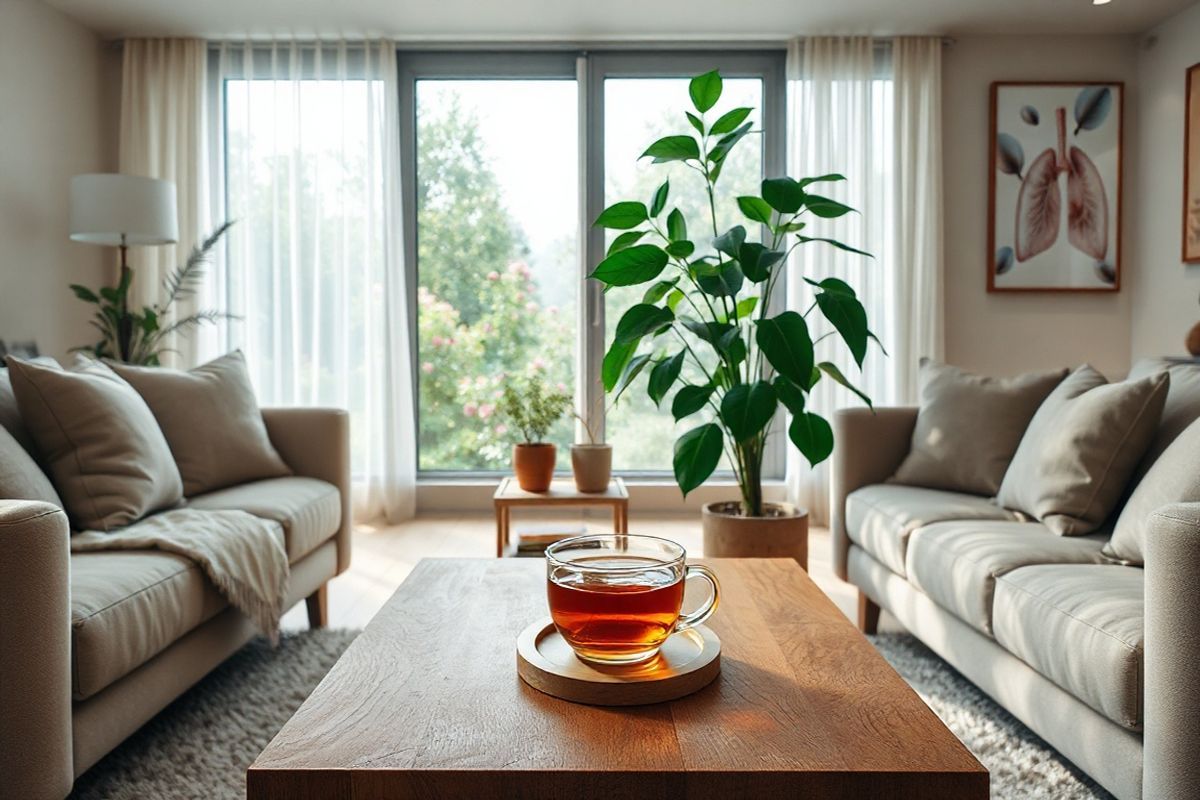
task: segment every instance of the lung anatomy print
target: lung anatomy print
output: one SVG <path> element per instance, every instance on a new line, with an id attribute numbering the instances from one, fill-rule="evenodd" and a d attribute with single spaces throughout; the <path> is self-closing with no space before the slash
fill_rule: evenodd
<path id="1" fill-rule="evenodd" d="M 988 255 L 989 291 L 1113 291 L 1119 287 L 1121 128 L 1122 85 L 1118 83 L 1074 84 L 1030 84 L 1000 83 L 992 85 L 991 186 Z"/>

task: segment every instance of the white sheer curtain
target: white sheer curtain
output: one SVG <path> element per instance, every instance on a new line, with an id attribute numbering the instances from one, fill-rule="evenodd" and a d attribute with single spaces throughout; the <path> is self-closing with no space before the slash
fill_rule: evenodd
<path id="1" fill-rule="evenodd" d="M 415 507 L 415 440 L 400 201 L 399 91 L 394 43 L 255 43 L 219 44 L 214 55 L 219 78 L 217 135 L 224 182 L 214 194 L 222 201 L 221 214 L 238 221 L 232 231 L 223 276 L 230 309 L 244 319 L 227 327 L 228 345 L 244 348 L 262 404 L 332 406 L 350 409 L 356 518 L 398 520 L 411 516 Z"/>
<path id="2" fill-rule="evenodd" d="M 872 260 L 815 243 L 796 249 L 788 295 L 789 307 L 803 313 L 813 304 L 811 287 L 798 278 L 839 277 L 854 286 L 867 312 L 869 324 L 889 355 L 872 343 L 861 370 L 835 334 L 817 344 L 818 359 L 832 361 L 879 406 L 915 401 L 917 362 L 922 355 L 941 357 L 941 288 L 940 111 L 940 41 L 936 39 L 878 42 L 866 37 L 841 38 L 821 37 L 793 41 L 789 48 L 789 174 L 800 177 L 836 172 L 846 175 L 846 182 L 821 185 L 833 196 L 859 211 L 836 220 L 812 220 L 812 235 L 829 236 L 874 254 Z M 789 494 L 820 525 L 829 520 L 829 461 L 813 469 L 794 448 L 789 448 L 787 471 Z M 826 378 L 819 383 L 810 399 L 813 409 L 829 418 L 836 409 L 862 403 L 848 391 Z M 832 328 L 815 312 L 808 318 L 815 339 Z"/>
<path id="3" fill-rule="evenodd" d="M 202 39 L 127 39 L 123 45 L 122 88 L 119 135 L 119 172 L 173 181 L 176 185 L 179 239 L 176 245 L 136 248 L 129 255 L 135 274 L 131 298 L 138 306 L 159 302 L 164 278 L 183 262 L 196 244 L 211 232 L 205 113 L 207 46 Z M 175 366 L 189 366 L 215 353 L 216 330 L 206 326 L 192 331 L 186 336 L 168 336 L 165 363 Z M 212 275 L 193 296 L 181 298 L 175 309 L 180 316 L 220 305 L 213 291 Z"/>

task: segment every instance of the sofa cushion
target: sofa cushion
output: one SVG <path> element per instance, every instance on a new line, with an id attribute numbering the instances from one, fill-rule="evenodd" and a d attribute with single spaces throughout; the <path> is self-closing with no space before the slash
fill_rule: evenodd
<path id="1" fill-rule="evenodd" d="M 314 478 L 291 476 L 252 482 L 219 490 L 192 498 L 188 502 L 189 507 L 208 510 L 242 510 L 259 517 L 276 521 L 283 526 L 287 553 L 290 563 L 294 563 L 332 537 L 341 525 L 341 500 L 337 488 L 331 484 Z"/>
<path id="2" fill-rule="evenodd" d="M 152 512 L 177 504 L 182 498 L 182 483 L 170 450 L 149 408 L 135 390 L 103 363 L 90 360 L 72 372 L 8 357 L 9 372 L 20 411 L 75 530 L 107 531 L 130 524 Z"/>
<path id="3" fill-rule="evenodd" d="M 1087 534 L 1099 528 L 1124 496 L 1126 486 L 1154 437 L 1166 398 L 1169 380 L 1165 373 L 1135 381 L 1109 384 L 1105 378 L 1089 366 L 1079 367 L 1054 390 L 1035 414 L 1007 471 L 997 497 L 997 503 L 1039 519 L 1059 535 Z"/>
<path id="4" fill-rule="evenodd" d="M 1014 520 L 1017 516 L 982 497 L 938 490 L 889 484 L 879 484 L 860 488 L 846 498 L 846 527 L 849 538 L 898 575 L 906 575 L 905 561 L 908 538 L 912 531 L 929 524 L 949 520 Z"/>
<path id="5" fill-rule="evenodd" d="M 49 503 L 62 509 L 62 502 L 50 481 L 40 467 L 4 426 L 0 426 L 0 500 L 29 500 Z"/>
<path id="6" fill-rule="evenodd" d="M 163 432 L 182 477 L 184 495 L 189 497 L 247 481 L 290 475 L 290 471 L 270 442 L 251 384 L 242 351 L 233 352 L 188 371 L 111 363 L 112 369 L 136 389 L 149 406 Z"/>
<path id="7" fill-rule="evenodd" d="M 37 457 L 35 445 L 25 423 L 23 422 L 12 386 L 10 372 L 3 360 L 0 360 L 0 426 L 5 428 L 31 456 Z M 32 363 L 52 367 L 58 367 L 58 362 L 48 357 L 40 356 L 28 360 Z"/>
<path id="8" fill-rule="evenodd" d="M 1115 723 L 1136 731 L 1142 726 L 1142 680 L 1144 629 L 1143 570 L 1120 565 L 1043 565 L 1020 568 L 997 578 L 993 611 L 993 624 L 997 641 L 1053 682 Z"/>
<path id="9" fill-rule="evenodd" d="M 909 537 L 906 559 L 908 579 L 938 604 L 981 632 L 992 635 L 992 604 L 996 577 L 1023 566 L 1039 564 L 1102 564 L 1103 537 L 1059 537 L 1038 522 L 988 521 L 973 520 L 936 523 L 916 530 Z"/>
<path id="10" fill-rule="evenodd" d="M 161 652 L 186 633 L 218 613 L 228 605 L 195 563 L 184 557 L 160 551 L 113 551 L 75 554 L 71 556 L 72 678 L 74 699 L 80 700 L 90 697 Z"/>
<path id="11" fill-rule="evenodd" d="M 1028 424 L 1042 402 L 1067 374 L 1067 370 L 1029 374 L 1008 378 L 995 378 L 974 375 L 958 368 L 923 358 L 920 364 L 920 408 L 913 432 L 911 450 L 892 479 L 897 483 L 991 496 L 995 495 Z"/>
<path id="12" fill-rule="evenodd" d="M 1165 371 L 1169 376 L 1169 388 L 1158 428 L 1151 443 L 1146 452 L 1135 476 L 1135 481 L 1147 472 L 1153 464 L 1166 450 L 1175 439 L 1196 420 L 1200 418 L 1200 364 L 1175 362 L 1165 359 L 1148 359 L 1135 362 L 1127 380 L 1132 381 L 1140 380 Z"/>

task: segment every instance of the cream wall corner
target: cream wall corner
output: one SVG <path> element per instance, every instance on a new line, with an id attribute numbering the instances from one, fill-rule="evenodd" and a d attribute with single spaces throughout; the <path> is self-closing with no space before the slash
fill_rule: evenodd
<path id="1" fill-rule="evenodd" d="M 72 346 L 88 343 L 93 337 L 84 304 L 71 298 L 67 284 L 78 282 L 93 285 L 112 280 L 113 250 L 68 241 L 68 180 L 76 173 L 116 170 L 120 54 L 91 31 L 39 0 L 0 0 L 0 340 L 36 340 L 44 354 L 62 358 Z"/>

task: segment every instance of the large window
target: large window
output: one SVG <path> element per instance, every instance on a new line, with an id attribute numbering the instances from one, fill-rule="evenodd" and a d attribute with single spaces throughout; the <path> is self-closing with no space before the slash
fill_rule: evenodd
<path id="1" fill-rule="evenodd" d="M 700 179 L 678 165 L 651 165 L 637 158 L 650 142 L 666 134 L 687 132 L 688 78 L 717 67 L 726 78 L 722 108 L 744 105 L 755 108 L 756 136 L 746 139 L 724 170 L 722 181 L 728 197 L 755 191 L 765 172 L 783 171 L 783 53 L 605 52 L 591 56 L 568 53 L 401 53 L 402 139 L 405 143 L 406 221 L 418 385 L 416 406 L 420 469 L 426 473 L 507 470 L 512 438 L 495 410 L 502 383 L 513 376 L 538 376 L 573 395 L 579 412 L 614 445 L 615 468 L 628 472 L 669 472 L 674 442 L 681 429 L 673 424 L 667 402 L 658 410 L 638 383 L 613 407 L 600 386 L 599 367 L 619 314 L 639 296 L 631 289 L 604 293 L 584 276 L 604 255 L 606 233 L 589 225 L 604 207 L 618 199 L 648 199 L 663 179 L 671 180 L 671 205 L 680 207 L 695 225 L 714 225 Z M 560 447 L 560 467 L 567 467 L 567 444 L 575 438 L 574 422 L 563 419 L 550 436 Z M 731 202 L 715 209 L 721 230 L 740 220 Z M 768 474 L 782 474 L 782 455 L 768 456 Z"/>

